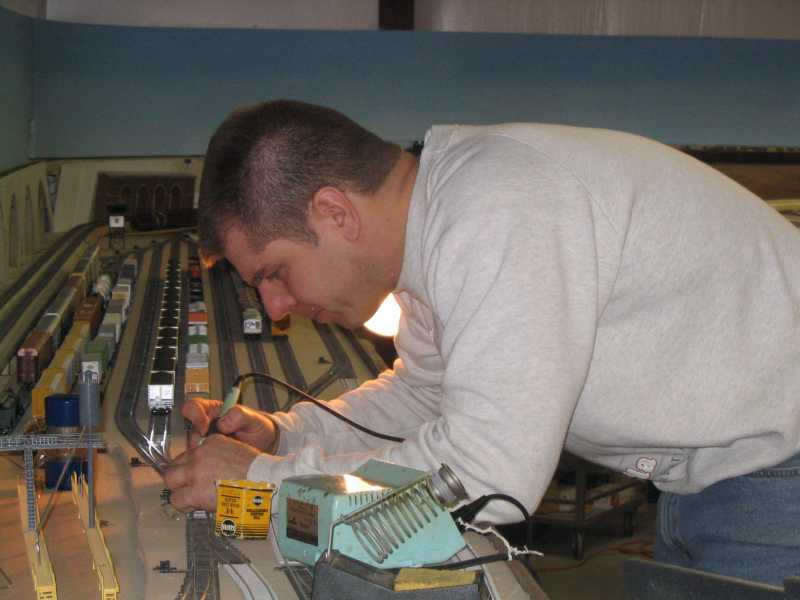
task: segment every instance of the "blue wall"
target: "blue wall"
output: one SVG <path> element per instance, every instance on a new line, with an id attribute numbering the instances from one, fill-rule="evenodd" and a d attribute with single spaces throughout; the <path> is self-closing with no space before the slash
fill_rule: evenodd
<path id="1" fill-rule="evenodd" d="M 0 7 L 0 173 L 22 165 L 28 161 L 28 129 L 33 107 L 32 92 L 33 66 L 33 20 Z"/>
<path id="2" fill-rule="evenodd" d="M 517 120 L 549 121 L 623 129 L 678 144 L 800 145 L 800 41 L 546 36 L 364 31 L 356 32 L 174 29 L 92 26 L 36 21 L 34 93 L 36 124 L 35 154 L 40 157 L 201 154 L 215 126 L 233 106 L 263 99 L 289 97 L 334 106 L 388 138 L 401 142 L 421 138 L 430 124 L 447 122 L 480 123 Z"/>

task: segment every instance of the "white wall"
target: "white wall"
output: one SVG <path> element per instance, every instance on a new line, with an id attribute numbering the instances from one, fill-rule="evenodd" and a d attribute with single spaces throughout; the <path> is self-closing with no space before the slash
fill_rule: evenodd
<path id="1" fill-rule="evenodd" d="M 800 39 L 800 1 L 796 0 L 492 0 L 415 0 L 415 27 L 420 30 L 609 35 L 738 37 Z"/>
<path id="2" fill-rule="evenodd" d="M 734 37 L 800 39 L 800 0 L 415 0 L 415 26 L 418 30 L 611 35 Z M 139 26 L 357 30 L 378 28 L 379 0 L 169 0 L 0 0 L 0 5 L 19 13 L 58 21 Z"/>
<path id="3" fill-rule="evenodd" d="M 349 0 L 345 1 L 315 0 L 171 0 L 167 1 L 161 0 L 46 0 L 46 18 L 51 20 L 97 24 L 107 24 L 160 27 L 201 27 L 279 29 L 326 29 L 343 30 L 376 29 L 378 25 L 378 0 Z"/>

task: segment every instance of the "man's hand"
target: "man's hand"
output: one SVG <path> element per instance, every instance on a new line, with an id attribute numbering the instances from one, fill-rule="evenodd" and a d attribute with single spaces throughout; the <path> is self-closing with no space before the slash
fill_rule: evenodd
<path id="1" fill-rule="evenodd" d="M 222 435 L 210 435 L 203 444 L 189 449 L 174 460 L 164 474 L 165 485 L 172 491 L 171 502 L 178 510 L 185 512 L 194 509 L 216 510 L 216 481 L 222 479 L 245 479 L 251 463 L 260 453 L 257 448 Z"/>
<path id="2" fill-rule="evenodd" d="M 240 441 L 264 452 L 273 452 L 278 433 L 277 426 L 263 413 L 237 404 L 222 417 L 217 424 L 219 432 L 231 436 Z M 194 397 L 183 405 L 182 415 L 192 423 L 192 437 L 190 443 L 190 447 L 196 447 L 201 436 L 206 434 L 211 420 L 218 416 L 222 407 L 222 402 Z"/>

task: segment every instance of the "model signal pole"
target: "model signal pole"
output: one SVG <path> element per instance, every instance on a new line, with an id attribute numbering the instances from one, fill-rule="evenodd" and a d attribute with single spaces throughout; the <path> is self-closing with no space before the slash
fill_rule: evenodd
<path id="1" fill-rule="evenodd" d="M 108 222 L 109 230 L 109 249 L 125 249 L 125 238 L 126 216 L 127 206 L 124 204 L 106 204 L 109 216 Z"/>

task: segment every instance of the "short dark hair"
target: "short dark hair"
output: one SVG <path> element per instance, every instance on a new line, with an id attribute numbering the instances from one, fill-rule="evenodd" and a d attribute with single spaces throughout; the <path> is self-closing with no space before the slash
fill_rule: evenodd
<path id="1" fill-rule="evenodd" d="M 335 110 L 291 100 L 276 100 L 238 108 L 225 119 L 212 137 L 206 154 L 199 195 L 198 224 L 201 249 L 206 256 L 222 256 L 224 252 L 224 236 L 229 226 L 238 226 L 247 234 L 253 247 L 259 249 L 274 239 L 289 239 L 316 243 L 316 237 L 307 224 L 308 205 L 315 192 L 326 185 L 361 193 L 371 193 L 378 189 L 400 156 L 400 147 L 385 141 Z"/>

